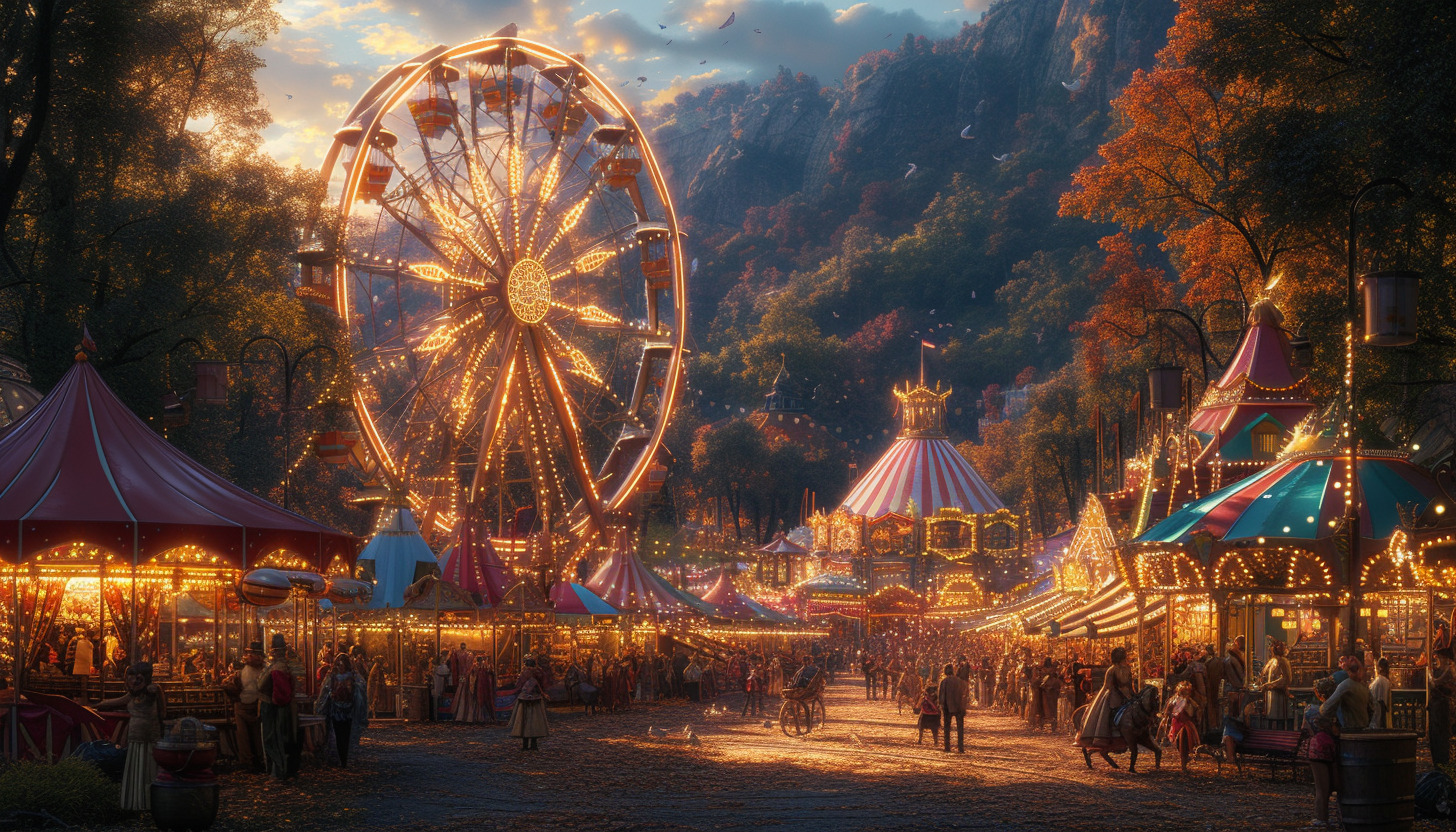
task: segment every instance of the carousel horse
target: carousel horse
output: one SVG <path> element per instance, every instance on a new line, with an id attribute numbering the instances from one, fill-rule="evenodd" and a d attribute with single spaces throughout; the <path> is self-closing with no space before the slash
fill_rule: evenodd
<path id="1" fill-rule="evenodd" d="M 1159 690 L 1149 684 L 1141 692 L 1122 706 L 1113 716 L 1114 737 L 1108 746 L 1083 745 L 1079 742 L 1087 768 L 1092 769 L 1091 756 L 1095 751 L 1113 768 L 1119 768 L 1118 764 L 1108 755 L 1130 752 L 1129 772 L 1136 772 L 1138 745 L 1152 750 L 1155 756 L 1155 768 L 1161 768 L 1161 750 L 1154 736 L 1159 720 Z"/>

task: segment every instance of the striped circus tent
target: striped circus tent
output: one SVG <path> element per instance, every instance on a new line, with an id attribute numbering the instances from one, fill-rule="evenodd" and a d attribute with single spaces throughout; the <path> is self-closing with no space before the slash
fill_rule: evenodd
<path id="1" fill-rule="evenodd" d="M 1003 503 L 968 462 L 947 439 L 939 436 L 901 435 L 858 482 L 843 502 L 842 507 L 853 514 L 874 519 L 891 514 L 908 518 L 912 499 L 921 516 L 931 515 L 942 508 L 957 508 L 972 514 L 988 514 L 1004 507 Z"/>
<path id="2" fill-rule="evenodd" d="M 463 589 L 479 606 L 492 607 L 500 605 L 515 579 L 511 576 L 496 552 L 488 536 L 479 533 L 472 523 L 462 518 L 458 530 L 457 543 L 440 557 L 442 577 L 447 581 Z"/>
<path id="3" fill-rule="evenodd" d="M 633 551 L 618 551 L 613 553 L 584 585 L 604 601 L 622 612 L 670 615 L 689 614 L 694 612 L 710 614 L 715 611 L 712 606 L 676 588 L 640 561 Z"/>
<path id="4" fill-rule="evenodd" d="M 794 621 L 793 617 L 768 608 L 746 595 L 738 591 L 729 567 L 724 567 L 720 571 L 717 581 L 701 596 L 703 600 L 714 605 L 718 609 L 720 617 L 743 621 L 786 623 Z"/>

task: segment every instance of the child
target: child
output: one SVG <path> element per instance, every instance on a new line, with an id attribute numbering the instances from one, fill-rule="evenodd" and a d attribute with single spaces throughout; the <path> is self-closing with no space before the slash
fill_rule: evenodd
<path id="1" fill-rule="evenodd" d="M 940 724 L 940 713 L 937 698 L 937 689 L 935 685 L 927 684 L 916 709 L 919 716 L 917 746 L 923 742 L 923 732 L 927 729 L 932 730 L 932 745 L 939 745 L 938 735 Z"/>
<path id="2" fill-rule="evenodd" d="M 1194 747 L 1199 743 L 1199 736 L 1195 722 L 1198 706 L 1193 699 L 1193 690 L 1191 682 L 1183 681 L 1178 683 L 1173 696 L 1169 700 L 1164 709 L 1164 718 L 1168 723 L 1168 738 L 1180 752 L 1182 770 L 1186 772 Z"/>
<path id="3" fill-rule="evenodd" d="M 1337 686 L 1333 678 L 1327 677 L 1316 681 L 1314 687 L 1315 701 L 1310 704 L 1304 716 L 1304 730 L 1309 733 L 1308 755 L 1315 788 L 1315 818 L 1311 825 L 1328 825 L 1328 804 L 1332 791 L 1339 791 L 1336 740 L 1340 731 L 1333 715 L 1328 717 L 1320 715 L 1320 707 L 1334 692 Z"/>

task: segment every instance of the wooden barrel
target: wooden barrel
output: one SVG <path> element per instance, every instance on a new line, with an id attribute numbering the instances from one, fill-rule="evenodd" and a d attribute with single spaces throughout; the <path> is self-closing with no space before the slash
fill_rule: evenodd
<path id="1" fill-rule="evenodd" d="M 1395 832 L 1412 829 L 1414 820 L 1417 736 L 1414 732 L 1372 730 L 1343 734 L 1339 743 L 1340 784 L 1339 799 L 1344 828 L 1366 832 Z"/>

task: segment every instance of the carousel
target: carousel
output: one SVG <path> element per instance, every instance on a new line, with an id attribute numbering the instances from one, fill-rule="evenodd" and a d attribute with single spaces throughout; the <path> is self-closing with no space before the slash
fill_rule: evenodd
<path id="1" fill-rule="evenodd" d="M 220 671 L 250 642 L 281 631 L 307 661 L 310 651 L 309 598 L 355 599 L 368 590 L 349 578 L 356 552 L 355 540 L 240 489 L 180 453 L 126 408 L 95 372 L 85 349 L 79 349 L 73 366 L 49 394 L 0 437 L 0 599 L 5 615 L 3 670 L 24 696 L 98 699 L 121 692 L 121 670 L 131 661 L 150 660 L 176 712 L 219 717 L 228 708 L 218 684 Z M 7 752 L 19 755 L 21 708 L 10 708 Z M 286 618 L 268 618 L 255 603 L 293 606 Z"/>

